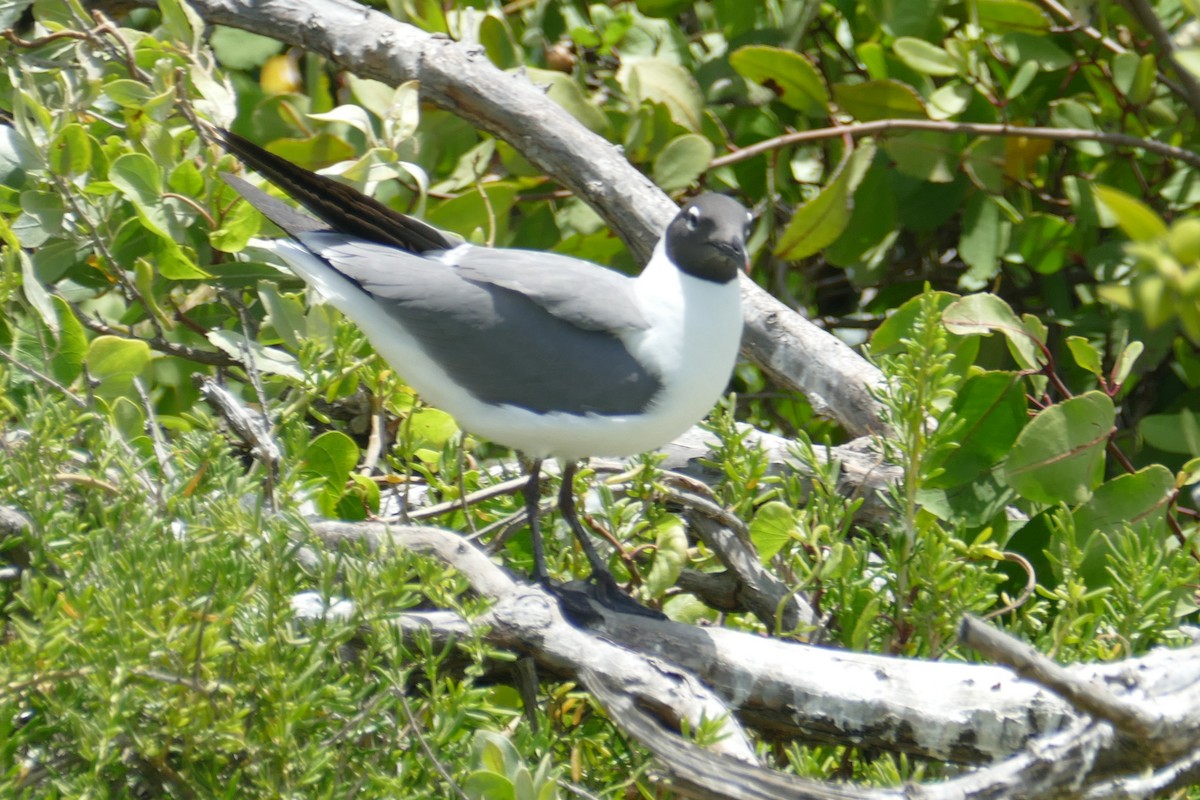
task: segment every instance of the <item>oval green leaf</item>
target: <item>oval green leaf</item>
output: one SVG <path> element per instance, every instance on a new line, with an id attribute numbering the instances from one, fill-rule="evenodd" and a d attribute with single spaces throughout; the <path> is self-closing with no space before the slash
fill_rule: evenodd
<path id="1" fill-rule="evenodd" d="M 1018 32 L 1037 35 L 1047 33 L 1050 28 L 1050 21 L 1037 5 L 1027 0 L 977 0 L 979 23 L 983 30 L 993 33 Z"/>
<path id="2" fill-rule="evenodd" d="M 958 66 L 954 58 L 944 49 L 922 39 L 911 37 L 898 37 L 893 44 L 894 53 L 908 66 L 916 71 L 927 75 L 947 77 L 958 74 Z"/>
<path id="3" fill-rule="evenodd" d="M 857 119 L 865 122 L 883 119 L 928 119 L 923 101 L 913 88 L 896 80 L 888 79 L 868 81 L 857 84 L 839 84 L 834 86 L 834 98 L 839 106 Z"/>
<path id="4" fill-rule="evenodd" d="M 1114 188 L 1097 185 L 1092 188 L 1096 198 L 1115 218 L 1119 227 L 1132 241 L 1145 241 L 1164 238 L 1169 234 L 1166 224 L 1147 204 Z"/>
<path id="5" fill-rule="evenodd" d="M 656 542 L 655 556 L 650 570 L 645 579 L 645 589 L 652 598 L 659 598 L 676 583 L 688 557 L 688 546 L 685 526 L 677 516 L 667 515 L 655 524 Z"/>
<path id="6" fill-rule="evenodd" d="M 151 353 L 149 345 L 144 341 L 108 335 L 102 335 L 94 339 L 88 347 L 85 362 L 90 376 L 100 382 L 100 391 L 105 394 L 122 392 L 129 387 L 133 379 L 140 374 L 150 361 Z"/>
<path id="7" fill-rule="evenodd" d="M 952 413 L 963 425 L 956 438 L 958 446 L 949 452 L 941 463 L 942 473 L 927 483 L 930 488 L 959 486 L 976 480 L 1006 456 L 1028 421 L 1024 377 L 1020 373 L 995 371 L 972 376 L 965 381 L 952 403 Z"/>
<path id="8" fill-rule="evenodd" d="M 699 86 L 689 72 L 677 63 L 663 58 L 626 58 L 617 72 L 617 78 L 622 87 L 638 106 L 644 101 L 661 103 L 668 109 L 673 120 L 680 125 L 692 131 L 699 131 L 704 107 L 704 99 Z"/>
<path id="9" fill-rule="evenodd" d="M 1076 534 L 1082 537 L 1096 530 L 1112 533 L 1121 525 L 1154 524 L 1163 520 L 1175 492 L 1175 476 L 1164 466 L 1155 464 L 1131 474 L 1121 475 L 1099 486 L 1088 501 L 1075 510 L 1074 515 Z"/>
<path id="10" fill-rule="evenodd" d="M 814 118 L 823 118 L 828 116 L 829 93 L 823 78 L 814 66 L 801 54 L 781 48 L 764 45 L 749 45 L 736 50 L 730 57 L 730 63 L 740 75 L 773 91 L 784 104 Z"/>
<path id="11" fill-rule="evenodd" d="M 321 434 L 311 441 L 305 450 L 302 457 L 303 470 L 309 474 L 323 477 L 327 483 L 340 489 L 345 485 L 359 458 L 359 449 L 350 437 L 338 431 L 328 431 Z"/>
<path id="12" fill-rule="evenodd" d="M 1111 398 L 1101 392 L 1093 391 L 1048 407 L 1031 420 L 1017 439 L 1005 467 L 1005 475 L 1010 485 L 1022 496 L 1035 502 L 1076 504 L 1087 500 L 1103 466 L 1105 449 L 1115 421 L 1115 412 Z"/>
<path id="13" fill-rule="evenodd" d="M 791 507 L 781 501 L 771 501 L 758 508 L 749 526 L 750 539 L 755 546 L 764 564 L 776 555 L 793 537 L 796 527 L 795 515 Z"/>
<path id="14" fill-rule="evenodd" d="M 656 184 L 665 191 L 671 193 L 687 188 L 705 172 L 715 153 L 714 145 L 706 138 L 698 134 L 688 133 L 671 140 L 662 150 L 655 159 L 652 173 Z"/>
<path id="15" fill-rule="evenodd" d="M 1039 370 L 1045 358 L 1040 345 L 1041 340 L 1015 314 L 1005 301 L 993 294 L 981 293 L 964 297 L 949 306 L 943 314 L 943 322 L 952 333 L 963 335 L 988 335 L 995 331 L 1001 333 L 1007 338 L 1014 356 L 1022 369 Z"/>

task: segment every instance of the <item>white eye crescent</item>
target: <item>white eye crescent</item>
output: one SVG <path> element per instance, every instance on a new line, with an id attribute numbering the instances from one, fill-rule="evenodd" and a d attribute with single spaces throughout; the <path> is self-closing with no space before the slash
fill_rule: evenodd
<path id="1" fill-rule="evenodd" d="M 701 212 L 697 207 L 693 206 L 688 209 L 685 215 L 687 224 L 690 230 L 694 230 L 698 227 L 701 217 Z"/>

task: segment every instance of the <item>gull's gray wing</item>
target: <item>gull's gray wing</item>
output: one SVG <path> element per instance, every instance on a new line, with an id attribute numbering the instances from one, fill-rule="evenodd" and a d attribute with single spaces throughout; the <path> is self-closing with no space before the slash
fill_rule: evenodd
<path id="1" fill-rule="evenodd" d="M 586 330 L 609 331 L 644 330 L 649 325 L 635 302 L 632 279 L 620 273 L 561 254 L 513 249 L 496 249 L 463 245 L 443 254 L 427 253 L 455 265 L 464 277 L 521 293 L 556 316 Z"/>
<path id="2" fill-rule="evenodd" d="M 302 232 L 298 238 L 309 250 L 366 291 L 458 383 L 484 402 L 516 405 L 537 412 L 596 413 L 606 415 L 634 414 L 645 410 L 662 386 L 660 378 L 638 363 L 614 331 L 645 326 L 632 300 L 628 279 L 611 272 L 618 281 L 600 278 L 586 285 L 590 298 L 574 303 L 566 294 L 567 285 L 556 281 L 539 282 L 529 292 L 517 277 L 505 274 L 515 264 L 503 259 L 485 265 L 491 271 L 450 266 L 439 260 L 331 232 Z M 576 291 L 587 274 L 574 273 Z M 619 309 L 610 321 L 605 315 L 612 308 Z M 479 278 L 484 271 L 491 280 Z"/>

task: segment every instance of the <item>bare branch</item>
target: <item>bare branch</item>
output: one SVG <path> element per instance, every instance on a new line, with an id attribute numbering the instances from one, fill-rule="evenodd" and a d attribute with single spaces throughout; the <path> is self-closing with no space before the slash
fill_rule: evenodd
<path id="1" fill-rule="evenodd" d="M 968 615 L 960 622 L 959 637 L 961 641 L 992 660 L 1011 667 L 1020 675 L 1048 688 L 1066 699 L 1083 712 L 1108 721 L 1129 735 L 1146 739 L 1153 739 L 1161 728 L 1162 720 L 1131 703 L 1115 696 L 1102 687 L 1058 665 L 1023 642 Z"/>
<path id="2" fill-rule="evenodd" d="M 389 550 L 398 546 L 440 558 L 463 572 L 478 593 L 495 601 L 492 607 L 472 623 L 487 630 L 490 641 L 536 658 L 539 665 L 558 674 L 578 674 L 586 664 L 603 663 L 608 673 L 624 685 L 642 693 L 695 727 L 723 719 L 720 750 L 742 761 L 756 762 L 753 747 L 722 701 L 694 677 L 658 659 L 648 657 L 570 625 L 562 615 L 557 601 L 541 588 L 518 584 L 501 568 L 455 533 L 426 528 L 360 523 L 321 522 L 312 529 L 328 546 L 350 541 L 363 541 L 375 549 Z"/>
<path id="3" fill-rule="evenodd" d="M 1144 150 L 1200 168 L 1200 155 L 1184 149 L 1153 140 L 1122 134 L 1071 128 L 1024 127 L 1014 125 L 910 119 L 884 119 L 795 132 L 765 140 L 714 159 L 710 164 L 710 169 L 741 162 L 765 153 L 799 143 L 851 136 L 855 138 L 891 132 L 916 131 L 929 131 L 947 133 L 963 133 L 982 136 L 1038 138 L 1059 141 L 1095 141 L 1115 147 L 1123 147 Z"/>

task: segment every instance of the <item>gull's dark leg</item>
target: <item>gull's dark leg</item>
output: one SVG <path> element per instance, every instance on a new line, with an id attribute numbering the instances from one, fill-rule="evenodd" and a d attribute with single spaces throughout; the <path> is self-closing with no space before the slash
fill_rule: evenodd
<path id="1" fill-rule="evenodd" d="M 523 491 L 530 530 L 534 564 L 532 577 L 536 582 L 546 583 L 549 579 L 543 543 L 541 535 L 538 516 L 540 495 L 540 473 L 541 459 L 533 460 L 529 468 L 529 476 Z"/>
<path id="2" fill-rule="evenodd" d="M 576 462 L 568 462 L 563 465 L 561 486 L 559 496 L 559 507 L 562 514 L 582 548 L 591 568 L 593 577 L 601 582 L 615 586 L 615 581 L 591 540 L 591 537 L 584 528 L 577 515 L 573 486 L 575 474 L 578 466 Z"/>
<path id="3" fill-rule="evenodd" d="M 562 482 L 559 495 L 559 506 L 562 514 L 585 553 L 592 570 L 591 580 L 596 588 L 596 593 L 592 596 L 611 610 L 657 619 L 665 619 L 664 615 L 657 611 L 643 606 L 623 591 L 609 570 L 606 563 L 600 556 L 578 517 L 576 510 L 573 481 L 578 466 L 574 461 L 563 465 Z M 564 610 L 570 611 L 567 595 L 560 595 L 564 604 Z M 582 614 L 583 619 L 587 620 L 587 614 Z"/>

